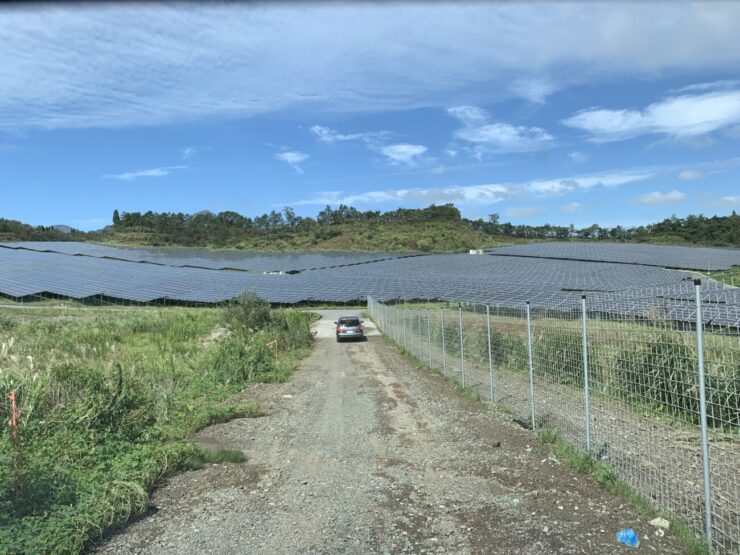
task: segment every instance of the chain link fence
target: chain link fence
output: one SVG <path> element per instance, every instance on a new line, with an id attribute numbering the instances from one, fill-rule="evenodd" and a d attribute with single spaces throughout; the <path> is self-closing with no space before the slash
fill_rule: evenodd
<path id="1" fill-rule="evenodd" d="M 489 401 L 505 406 L 528 428 L 556 430 L 561 438 L 587 453 L 655 505 L 706 538 L 714 550 L 727 553 L 740 553 L 740 330 L 736 303 L 726 303 L 721 290 L 702 291 L 699 282 L 667 290 L 635 291 L 617 294 L 571 295 L 547 304 L 489 305 L 444 300 L 405 302 L 368 300 L 369 313 L 381 331 L 423 363 L 445 374 Z M 670 299 L 671 314 L 662 313 L 656 298 Z"/>

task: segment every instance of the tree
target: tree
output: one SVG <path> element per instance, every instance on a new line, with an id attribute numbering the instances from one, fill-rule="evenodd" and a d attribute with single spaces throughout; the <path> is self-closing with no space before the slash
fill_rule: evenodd
<path id="1" fill-rule="evenodd" d="M 116 209 L 114 209 L 112 219 L 114 227 L 115 226 L 119 225 L 121 220 L 120 217 L 119 211 Z"/>

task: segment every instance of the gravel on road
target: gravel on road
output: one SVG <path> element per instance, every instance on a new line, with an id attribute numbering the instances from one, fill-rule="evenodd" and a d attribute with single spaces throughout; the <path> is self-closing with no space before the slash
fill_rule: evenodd
<path id="1" fill-rule="evenodd" d="M 235 420 L 203 430 L 196 437 L 205 446 L 241 449 L 247 456 L 246 463 L 213 465 L 167 479 L 153 495 L 151 512 L 94 549 L 99 554 L 120 554 L 457 553 L 547 554 L 558 553 L 616 554 L 631 551 L 614 540 L 618 529 L 635 528 L 642 542 L 637 552 L 683 553 L 670 529 L 662 538 L 646 517 L 640 517 L 626 501 L 601 489 L 591 477 L 573 472 L 531 433 L 510 422 L 512 417 L 458 394 L 442 376 L 417 367 L 377 333 L 368 319 L 369 341 L 339 344 L 333 337 L 333 321 L 344 312 L 324 310 L 317 326 L 315 349 L 287 383 L 254 385 L 243 392 L 244 398 L 261 400 L 268 408 L 268 417 Z"/>

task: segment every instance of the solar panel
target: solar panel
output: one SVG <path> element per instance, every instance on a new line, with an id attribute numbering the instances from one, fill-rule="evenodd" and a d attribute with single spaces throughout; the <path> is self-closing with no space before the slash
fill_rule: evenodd
<path id="1" fill-rule="evenodd" d="M 629 264 L 637 264 L 667 268 L 686 269 L 702 271 L 726 270 L 735 265 L 740 265 L 740 249 L 692 247 L 663 245 L 600 242 L 594 243 L 566 242 L 549 242 L 487 249 L 486 253 L 497 256 L 511 256 L 571 260 L 600 261 Z"/>
<path id="2" fill-rule="evenodd" d="M 163 299 L 184 302 L 215 303 L 228 300 L 245 291 L 252 291 L 271 302 L 288 304 L 308 301 L 345 302 L 373 297 L 379 300 L 408 299 L 433 299 L 474 302 L 519 308 L 528 301 L 566 310 L 578 307 L 581 294 L 587 294 L 591 308 L 639 316 L 649 312 L 673 319 L 688 320 L 693 317 L 693 292 L 690 272 L 666 270 L 655 266 L 524 257 L 447 254 L 387 259 L 281 275 L 262 274 L 155 264 L 143 264 L 93 256 L 80 256 L 23 249 L 0 248 L 0 293 L 16 298 L 49 293 L 80 299 L 99 296 L 126 301 L 147 302 Z M 740 291 L 707 280 L 702 294 L 706 303 L 705 320 L 737 326 Z"/>

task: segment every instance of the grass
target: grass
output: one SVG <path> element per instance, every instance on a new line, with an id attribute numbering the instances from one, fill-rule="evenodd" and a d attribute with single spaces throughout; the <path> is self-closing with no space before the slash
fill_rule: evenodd
<path id="1" fill-rule="evenodd" d="M 591 394 L 620 401 L 635 412 L 678 424 L 693 425 L 698 422 L 698 397 L 696 393 L 698 360 L 695 332 L 672 329 L 661 319 L 647 320 L 642 323 L 593 319 L 588 322 L 590 386 Z M 706 331 L 704 337 L 704 352 L 708 401 L 710 409 L 709 422 L 714 431 L 731 433 L 740 427 L 740 337 Z M 533 344 L 533 364 L 538 376 L 556 384 L 579 389 L 583 387 L 583 366 L 581 324 L 579 319 L 537 317 L 532 320 Z M 491 341 L 494 366 L 524 373 L 528 372 L 526 320 L 520 317 L 491 313 Z M 485 313 L 463 311 L 465 358 L 474 365 L 483 366 L 488 363 L 488 341 Z M 448 357 L 460 357 L 460 344 L 457 309 L 446 310 L 445 337 Z M 419 311 L 424 315 L 430 303 L 406 303 L 405 308 L 412 329 L 419 328 L 412 311 Z M 439 346 L 441 340 L 441 330 L 438 313 L 431 320 L 432 341 Z M 421 332 L 426 335 L 426 319 L 422 316 Z"/>
<path id="2" fill-rule="evenodd" d="M 207 464 L 241 463 L 246 461 L 246 456 L 243 451 L 222 448 L 222 449 L 213 450 L 203 449 L 195 458 L 192 465 L 194 468 L 200 466 Z"/>
<path id="3" fill-rule="evenodd" d="M 730 286 L 740 287 L 740 265 L 736 265 L 727 270 L 707 273 L 707 277 L 716 281 L 718 281 Z"/>
<path id="4" fill-rule="evenodd" d="M 552 444 L 557 457 L 577 472 L 590 475 L 606 490 L 628 501 L 643 518 L 653 518 L 658 515 L 670 521 L 670 528 L 683 548 L 691 555 L 709 555 L 711 551 L 705 541 L 697 536 L 683 523 L 673 518 L 666 513 L 657 510 L 650 501 L 638 493 L 624 481 L 618 479 L 614 468 L 594 460 L 589 454 L 574 447 L 560 437 L 556 430 L 549 428 L 538 429 L 538 436 L 541 442 L 547 444 Z"/>
<path id="5" fill-rule="evenodd" d="M 77 553 L 107 532 L 146 510 L 150 491 L 161 477 L 212 462 L 239 462 L 244 456 L 233 452 L 205 452 L 187 439 L 193 432 L 215 423 L 265 414 L 260 404 L 235 400 L 235 395 L 251 383 L 284 381 L 311 347 L 310 313 L 264 308 L 257 300 L 243 300 L 228 309 L 148 308 L 85 308 L 70 310 L 52 307 L 0 309 L 0 462 L 0 553 Z M 15 443 L 7 424 L 11 411 L 6 399 L 11 390 L 16 392 L 22 413 Z M 262 309 L 259 322 L 250 320 L 246 309 Z M 214 331 L 224 328 L 231 332 L 214 337 Z"/>

